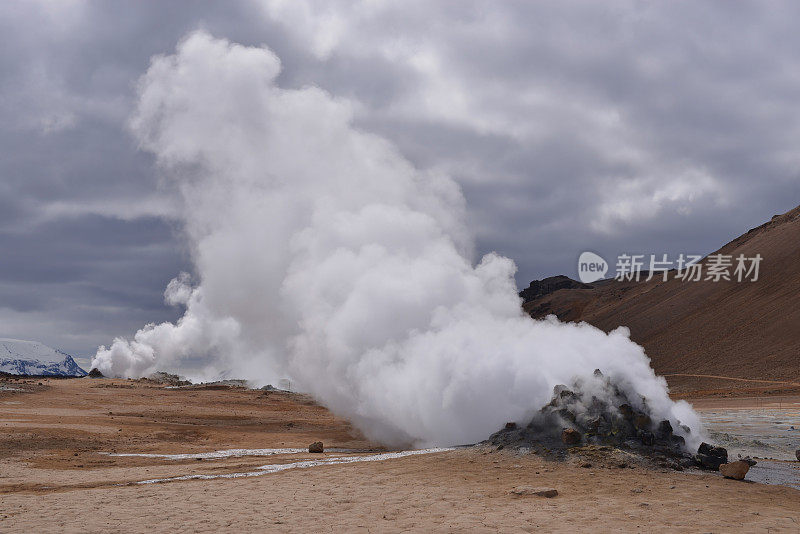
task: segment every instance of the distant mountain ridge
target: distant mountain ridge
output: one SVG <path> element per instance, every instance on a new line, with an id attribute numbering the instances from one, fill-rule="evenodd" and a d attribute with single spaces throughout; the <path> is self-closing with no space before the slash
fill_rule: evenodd
<path id="1" fill-rule="evenodd" d="M 576 281 L 560 282 L 570 287 L 549 292 L 525 300 L 523 307 L 534 319 L 553 314 L 565 321 L 585 321 L 608 332 L 621 325 L 629 327 L 632 339 L 644 347 L 656 371 L 661 374 L 693 373 L 755 379 L 800 381 L 800 207 L 780 215 L 734 239 L 712 254 L 752 257 L 759 253 L 762 257 L 758 281 L 685 281 L 674 278 L 674 272 L 665 283 L 659 275 L 647 282 L 603 280 L 581 288 Z"/>
<path id="2" fill-rule="evenodd" d="M 592 286 L 572 279 L 564 275 L 557 275 L 539 280 L 535 280 L 530 283 L 529 287 L 519 292 L 519 296 L 523 299 L 523 302 L 527 302 L 554 292 L 561 289 L 591 289 Z"/>
<path id="3" fill-rule="evenodd" d="M 76 364 L 72 356 L 38 342 L 5 338 L 0 338 L 0 372 L 15 375 L 42 376 L 57 376 L 80 377 L 88 374 Z"/>

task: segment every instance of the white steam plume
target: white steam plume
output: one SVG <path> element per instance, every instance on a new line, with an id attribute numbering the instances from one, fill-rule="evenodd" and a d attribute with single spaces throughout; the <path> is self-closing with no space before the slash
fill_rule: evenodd
<path id="1" fill-rule="evenodd" d="M 385 140 L 352 127 L 352 105 L 313 87 L 282 89 L 274 83 L 281 65 L 269 49 L 244 47 L 195 31 L 179 44 L 176 55 L 155 57 L 140 83 L 138 108 L 130 123 L 143 149 L 154 153 L 166 182 L 179 192 L 186 238 L 191 248 L 197 283 L 184 273 L 167 286 L 166 301 L 186 306 L 185 315 L 175 324 L 147 325 L 131 341 L 116 339 L 110 348 L 101 347 L 91 364 L 108 375 L 140 376 L 156 370 L 178 370 L 195 377 L 211 378 L 226 373 L 267 383 L 285 375 L 337 413 L 349 418 L 370 437 L 391 444 L 459 444 L 483 439 L 507 421 L 520 421 L 549 400 L 553 386 L 598 369 L 645 397 L 656 415 L 697 427 L 696 417 L 686 403 L 673 404 L 667 396 L 664 380 L 655 376 L 641 347 L 630 341 L 626 328 L 607 334 L 590 326 L 532 320 L 523 314 L 513 279 L 514 262 L 492 253 L 473 265 L 471 240 L 463 222 L 465 206 L 460 189 L 449 177 L 417 170 Z"/>

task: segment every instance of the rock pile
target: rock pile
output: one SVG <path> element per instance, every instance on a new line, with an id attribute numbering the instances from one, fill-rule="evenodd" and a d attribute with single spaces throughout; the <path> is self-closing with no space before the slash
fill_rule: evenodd
<path id="1" fill-rule="evenodd" d="M 685 467 L 699 467 L 718 470 L 720 465 L 727 463 L 727 450 L 704 443 L 695 455 L 687 449 L 686 440 L 692 431 L 678 421 L 655 420 L 645 398 L 630 398 L 612 381 L 597 370 L 591 380 L 577 381 L 570 387 L 559 385 L 554 388 L 552 400 L 535 414 L 527 425 L 508 424 L 489 438 L 488 443 L 497 447 L 527 447 L 542 452 L 563 456 L 572 448 L 584 445 L 596 445 L 624 449 L 652 459 L 662 466 L 679 470 Z"/>
<path id="2" fill-rule="evenodd" d="M 146 377 L 141 378 L 140 380 L 146 382 L 152 382 L 158 384 L 170 386 L 187 386 L 192 384 L 192 382 L 178 375 L 161 371 L 157 371 Z"/>
<path id="3" fill-rule="evenodd" d="M 491 436 L 489 442 L 495 445 L 512 446 L 522 446 L 540 444 L 552 449 L 561 449 L 585 444 L 608 445 L 638 450 L 647 449 L 676 458 L 690 458 L 685 449 L 685 438 L 690 432 L 688 427 L 680 425 L 677 432 L 669 420 L 653 421 L 645 398 L 629 399 L 622 390 L 596 369 L 592 383 L 576 381 L 571 388 L 561 385 L 555 386 L 551 402 L 545 406 L 523 428 L 511 423 Z"/>
<path id="4" fill-rule="evenodd" d="M 570 387 L 559 385 L 555 387 L 551 401 L 534 415 L 527 425 L 521 426 L 513 422 L 508 423 L 485 442 L 498 448 L 527 448 L 547 454 L 563 457 L 572 449 L 586 445 L 599 446 L 599 450 L 621 449 L 650 460 L 661 466 L 679 470 L 692 467 L 722 472 L 725 477 L 741 479 L 755 462 L 748 457 L 728 464 L 728 450 L 703 442 L 694 454 L 687 448 L 686 437 L 691 436 L 691 430 L 678 421 L 654 420 L 645 398 L 631 398 L 599 370 L 595 370 L 592 380 L 577 381 Z"/>
<path id="5" fill-rule="evenodd" d="M 523 426 L 510 422 L 488 439 L 486 443 L 500 449 L 507 447 L 532 449 L 538 452 L 563 457 L 572 449 L 585 445 L 599 446 L 598 450 L 621 449 L 650 460 L 661 466 L 679 470 L 690 467 L 723 472 L 723 476 L 741 480 L 756 462 L 748 457 L 729 463 L 727 449 L 702 442 L 695 454 L 688 450 L 685 436 L 691 436 L 691 430 L 677 421 L 662 420 L 654 422 L 645 398 L 632 399 L 596 369 L 591 383 L 576 381 L 571 388 L 561 385 L 555 387 L 551 401 L 534 415 L 528 424 Z"/>

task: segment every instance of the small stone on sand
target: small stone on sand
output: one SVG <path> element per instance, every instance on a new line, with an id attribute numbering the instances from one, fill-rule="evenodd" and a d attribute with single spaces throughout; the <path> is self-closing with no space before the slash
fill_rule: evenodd
<path id="1" fill-rule="evenodd" d="M 554 488 L 523 486 L 519 486 L 512 489 L 510 493 L 519 496 L 527 496 L 531 495 L 548 498 L 552 498 L 558 496 L 558 491 Z"/>

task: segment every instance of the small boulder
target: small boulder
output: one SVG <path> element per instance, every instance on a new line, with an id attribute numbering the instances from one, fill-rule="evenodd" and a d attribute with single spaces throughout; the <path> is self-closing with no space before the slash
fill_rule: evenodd
<path id="1" fill-rule="evenodd" d="M 319 441 L 310 444 L 308 449 L 309 453 L 323 453 L 324 449 L 323 442 Z"/>
<path id="2" fill-rule="evenodd" d="M 726 449 L 722 447 L 716 447 L 704 442 L 698 447 L 698 453 L 695 457 L 695 459 L 699 465 L 703 468 L 711 470 L 719 470 L 720 465 L 728 463 L 728 453 Z"/>
<path id="3" fill-rule="evenodd" d="M 699 466 L 705 469 L 716 471 L 719 470 L 720 466 L 727 463 L 727 459 L 716 456 L 705 454 L 695 454 L 695 460 Z"/>
<path id="4" fill-rule="evenodd" d="M 727 463 L 728 452 L 725 448 L 721 447 L 716 447 L 709 444 L 705 442 L 702 442 L 698 449 L 698 454 L 704 454 L 721 458 L 725 458 Z"/>
<path id="5" fill-rule="evenodd" d="M 742 460 L 719 465 L 719 471 L 725 478 L 729 478 L 737 480 L 743 480 L 750 467 L 749 463 Z"/>
<path id="6" fill-rule="evenodd" d="M 582 440 L 580 432 L 574 429 L 570 428 L 566 428 L 562 430 L 561 438 L 562 442 L 567 445 L 576 445 L 580 444 Z"/>
<path id="7" fill-rule="evenodd" d="M 558 491 L 553 488 L 525 486 L 520 486 L 513 488 L 510 492 L 511 494 L 519 496 L 530 496 L 530 495 L 548 498 L 552 498 L 558 496 Z"/>

